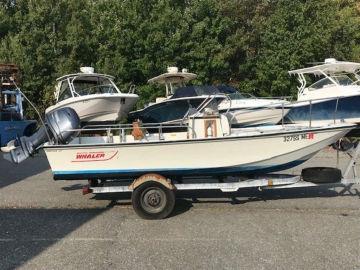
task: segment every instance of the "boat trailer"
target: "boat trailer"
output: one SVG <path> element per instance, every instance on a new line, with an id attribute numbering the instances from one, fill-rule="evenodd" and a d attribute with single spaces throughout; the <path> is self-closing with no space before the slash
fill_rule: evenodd
<path id="1" fill-rule="evenodd" d="M 256 176 L 247 178 L 242 176 L 217 178 L 212 177 L 186 178 L 178 178 L 170 179 L 161 175 L 151 173 L 145 174 L 135 180 L 121 181 L 112 179 L 110 180 L 99 180 L 95 179 L 89 180 L 89 185 L 83 187 L 83 195 L 90 193 L 97 194 L 122 193 L 131 193 L 132 204 L 135 211 L 139 216 L 145 219 L 162 219 L 168 217 L 171 213 L 175 205 L 175 195 L 176 191 L 219 190 L 223 192 L 236 192 L 240 189 L 245 188 L 258 188 L 259 190 L 270 189 L 285 189 L 294 188 L 317 187 L 322 186 L 330 188 L 342 187 L 345 189 L 340 193 L 348 192 L 353 184 L 360 184 L 360 178 L 357 177 L 356 167 L 356 161 L 360 154 L 360 143 L 346 152 L 350 158 L 344 174 L 341 177 L 341 171 L 335 168 L 327 168 L 339 172 L 340 178 L 336 181 L 327 182 L 322 179 L 322 181 L 305 181 L 303 175 L 272 174 L 261 176 Z"/>

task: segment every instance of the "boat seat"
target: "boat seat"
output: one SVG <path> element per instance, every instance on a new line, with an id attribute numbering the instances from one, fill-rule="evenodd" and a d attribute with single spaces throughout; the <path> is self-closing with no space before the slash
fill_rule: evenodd
<path id="1" fill-rule="evenodd" d="M 220 122 L 223 136 L 230 135 L 231 133 L 230 123 L 227 116 L 223 114 L 220 114 Z"/>

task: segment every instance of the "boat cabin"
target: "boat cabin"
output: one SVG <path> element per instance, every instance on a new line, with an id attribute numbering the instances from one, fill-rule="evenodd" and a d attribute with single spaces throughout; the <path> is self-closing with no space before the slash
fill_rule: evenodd
<path id="1" fill-rule="evenodd" d="M 113 81 L 114 77 L 109 75 L 94 73 L 94 69 L 89 67 L 80 67 L 81 73 L 71 74 L 61 77 L 57 79 L 57 85 L 54 93 L 55 95 L 56 103 L 72 97 L 77 97 L 89 95 L 100 94 L 111 94 L 120 93 L 120 91 L 117 87 Z"/>
<path id="2" fill-rule="evenodd" d="M 358 95 L 360 92 L 360 77 L 359 73 L 360 69 L 360 63 L 338 61 L 333 58 L 325 59 L 324 64 L 318 65 L 312 67 L 289 71 L 289 75 L 297 75 L 300 83 L 300 87 L 298 87 L 298 101 L 332 98 L 336 97 L 345 96 Z M 315 78 L 315 82 L 308 86 L 308 82 L 311 76 Z"/>

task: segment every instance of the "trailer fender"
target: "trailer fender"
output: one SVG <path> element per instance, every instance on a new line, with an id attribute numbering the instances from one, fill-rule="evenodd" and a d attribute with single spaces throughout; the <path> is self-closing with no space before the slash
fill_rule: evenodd
<path id="1" fill-rule="evenodd" d="M 134 190 L 142 184 L 146 182 L 151 181 L 157 182 L 161 184 L 167 188 L 174 191 L 175 187 L 171 182 L 171 180 L 161 175 L 153 173 L 149 173 L 141 176 L 133 181 L 131 185 L 130 183 L 129 189 L 132 190 Z"/>

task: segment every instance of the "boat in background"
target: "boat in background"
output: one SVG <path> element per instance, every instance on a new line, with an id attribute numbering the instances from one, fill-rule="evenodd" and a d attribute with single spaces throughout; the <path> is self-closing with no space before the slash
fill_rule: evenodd
<path id="1" fill-rule="evenodd" d="M 10 141 L 22 136 L 29 136 L 34 133 L 37 127 L 37 121 L 33 120 L 27 120 L 24 118 L 21 93 L 17 86 L 20 82 L 20 75 L 19 68 L 13 64 L 0 64 L 0 147 L 4 147 Z"/>
<path id="2" fill-rule="evenodd" d="M 229 117 L 231 124 L 235 127 L 266 125 L 270 125 L 279 123 L 284 115 L 288 112 L 288 101 L 281 99 L 274 99 L 258 98 L 247 94 L 243 94 L 234 88 L 226 85 L 220 85 L 186 86 L 186 83 L 196 78 L 197 74 L 189 73 L 187 69 L 183 69 L 180 73 L 177 67 L 168 67 L 168 72 L 148 80 L 149 83 L 154 83 L 165 86 L 166 92 L 166 97 L 158 97 L 154 103 L 151 103 L 143 109 L 132 112 L 130 112 L 128 118 L 130 122 L 140 120 L 145 123 L 180 123 L 189 111 L 196 109 L 212 95 L 216 96 L 217 107 L 220 112 L 225 114 Z M 219 98 L 224 94 L 226 97 Z"/>
<path id="3" fill-rule="evenodd" d="M 195 111 L 201 110 L 202 107 L 210 107 L 217 110 L 219 104 L 228 97 L 222 93 L 214 86 L 184 86 L 176 89 L 174 93 L 167 98 L 156 102 L 140 110 L 129 113 L 128 120 L 131 123 L 139 120 L 144 123 L 178 124 L 181 124 L 188 115 Z"/>
<path id="4" fill-rule="evenodd" d="M 160 75 L 155 77 L 148 80 L 148 83 L 153 84 L 165 85 L 166 95 L 166 97 L 157 97 L 155 103 L 156 103 L 160 102 L 171 97 L 176 89 L 181 87 L 185 87 L 187 82 L 197 78 L 197 75 L 193 73 L 189 73 L 187 69 L 183 68 L 181 72 L 180 73 L 178 67 L 168 67 L 166 73 Z"/>
<path id="5" fill-rule="evenodd" d="M 60 108 L 69 107 L 74 109 L 78 114 L 83 125 L 85 124 L 104 123 L 104 122 L 113 123 L 125 118 L 130 110 L 132 109 L 139 97 L 138 95 L 132 92 L 126 93 L 122 93 L 118 88 L 113 81 L 114 77 L 109 75 L 94 73 L 94 69 L 90 67 L 82 67 L 80 73 L 66 75 L 57 79 L 57 85 L 54 93 L 56 101 L 56 104 L 46 109 L 46 113 L 54 111 Z"/>
<path id="6" fill-rule="evenodd" d="M 287 120 L 292 123 L 309 123 L 309 121 L 325 124 L 336 121 L 344 121 L 346 122 L 360 124 L 360 63 L 339 61 L 333 58 L 328 58 L 321 64 L 306 68 L 289 71 L 289 75 L 297 75 L 300 86 L 298 89 L 298 97 L 297 102 L 291 105 L 291 109 L 286 116 Z M 307 86 L 310 76 L 316 81 L 309 86 Z"/>
<path id="7" fill-rule="evenodd" d="M 247 93 L 240 93 L 237 89 L 227 86 L 221 85 L 217 86 L 219 90 L 227 95 L 230 99 L 226 99 L 219 104 L 219 112 L 227 114 L 233 127 L 259 126 L 262 125 L 274 125 L 280 123 L 283 117 L 288 113 L 290 102 L 284 99 L 272 98 L 259 98 Z"/>
<path id="8" fill-rule="evenodd" d="M 218 104 L 227 97 L 214 86 L 186 86 L 186 83 L 196 78 L 198 76 L 193 73 L 189 73 L 187 69 L 183 69 L 180 72 L 177 67 L 168 67 L 167 72 L 148 80 L 148 83 L 153 83 L 165 86 L 166 93 L 165 97 L 157 97 L 155 103 L 149 103 L 145 108 L 135 111 L 129 113 L 128 120 L 131 123 L 139 120 L 144 123 L 180 124 L 187 115 L 193 111 L 200 110 L 204 105 L 209 107 L 211 102 L 213 108 L 217 108 Z"/>

